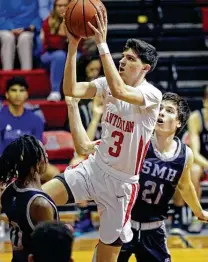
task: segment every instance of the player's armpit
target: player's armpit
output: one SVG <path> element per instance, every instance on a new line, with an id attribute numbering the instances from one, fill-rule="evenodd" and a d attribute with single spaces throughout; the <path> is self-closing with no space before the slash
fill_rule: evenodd
<path id="1" fill-rule="evenodd" d="M 50 196 L 57 206 L 58 205 L 63 205 L 67 203 L 68 199 L 68 194 L 66 189 L 63 183 L 57 179 L 55 178 L 42 185 L 42 187 L 43 191 Z"/>
<path id="2" fill-rule="evenodd" d="M 35 225 L 42 221 L 47 221 L 54 220 L 54 210 L 50 203 L 43 197 L 39 196 L 41 197 L 37 197 L 32 203 L 30 207 L 30 216 L 34 225 Z"/>

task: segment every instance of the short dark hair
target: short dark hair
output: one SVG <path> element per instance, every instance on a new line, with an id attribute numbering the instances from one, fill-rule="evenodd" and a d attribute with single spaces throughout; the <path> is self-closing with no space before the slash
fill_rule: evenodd
<path id="1" fill-rule="evenodd" d="M 190 109 L 188 104 L 186 100 L 178 95 L 178 94 L 170 92 L 167 92 L 163 94 L 162 101 L 170 101 L 177 106 L 178 116 L 178 118 L 181 124 L 181 127 L 178 128 L 176 132 L 176 134 L 179 134 L 182 130 L 186 124 L 190 115 Z"/>
<path id="2" fill-rule="evenodd" d="M 156 48 L 150 44 L 142 40 L 132 38 L 134 39 L 128 39 L 124 47 L 124 51 L 129 49 L 131 48 L 137 55 L 141 60 L 142 62 L 150 65 L 151 67 L 152 68 L 148 71 L 151 72 L 155 69 L 158 59 L 158 53 L 156 52 Z"/>
<path id="3" fill-rule="evenodd" d="M 5 149 L 0 159 L 0 182 L 6 184 L 10 182 L 15 178 L 23 183 L 30 174 L 30 171 L 33 166 L 36 170 L 36 166 L 40 161 L 43 156 L 46 162 L 44 151 L 40 143 L 34 136 L 28 135 L 23 135 L 9 144 Z"/>
<path id="4" fill-rule="evenodd" d="M 24 77 L 16 76 L 18 77 L 13 77 L 7 80 L 6 85 L 6 91 L 8 92 L 11 87 L 15 85 L 19 85 L 20 86 L 25 87 L 26 90 L 30 89 L 29 88 L 29 86 L 27 82 Z"/>
<path id="5" fill-rule="evenodd" d="M 34 262 L 59 262 L 57 261 L 65 262 L 69 262 L 71 258 L 72 249 L 73 241 L 73 235 L 69 227 L 65 225 L 61 222 L 44 222 L 39 224 L 31 234 L 30 251 L 34 258 Z"/>

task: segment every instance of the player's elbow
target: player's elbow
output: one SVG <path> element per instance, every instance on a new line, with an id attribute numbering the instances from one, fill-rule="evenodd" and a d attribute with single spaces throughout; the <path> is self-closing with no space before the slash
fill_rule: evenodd
<path id="1" fill-rule="evenodd" d="M 118 98 L 116 99 L 121 99 L 122 101 L 122 98 L 126 96 L 126 92 L 123 86 L 119 86 L 116 88 L 112 90 L 114 91 L 111 91 L 113 97 Z"/>
<path id="2" fill-rule="evenodd" d="M 81 144 L 83 145 L 75 146 L 75 149 L 78 155 L 87 156 L 89 153 L 89 149 L 87 145 L 85 144 Z"/>
<path id="3" fill-rule="evenodd" d="M 86 150 L 84 148 L 80 147 L 75 147 L 75 150 L 77 154 L 82 156 L 86 155 Z"/>
<path id="4" fill-rule="evenodd" d="M 68 88 L 63 87 L 63 92 L 64 96 L 67 96 L 72 97 L 72 90 L 71 90 Z"/>
<path id="5" fill-rule="evenodd" d="M 75 146 L 76 151 L 79 155 L 86 156 L 92 153 L 94 153 L 95 150 L 95 146 L 93 142 L 91 141 L 87 142 L 86 142 L 80 145 L 80 143 L 77 147 Z"/>
<path id="6" fill-rule="evenodd" d="M 63 92 L 64 96 L 75 97 L 73 93 L 73 90 L 69 89 L 63 88 Z"/>
<path id="7" fill-rule="evenodd" d="M 64 96 L 77 97 L 77 91 L 76 84 L 74 84 L 64 83 L 63 88 L 63 92 Z"/>

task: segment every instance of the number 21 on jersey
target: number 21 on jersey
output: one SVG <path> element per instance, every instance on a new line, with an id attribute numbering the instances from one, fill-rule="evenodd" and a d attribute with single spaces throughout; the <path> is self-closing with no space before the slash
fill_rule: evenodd
<path id="1" fill-rule="evenodd" d="M 148 180 L 148 181 L 145 182 L 144 187 L 149 187 L 145 189 L 144 189 L 142 193 L 142 200 L 150 204 L 158 204 L 160 200 L 163 193 L 164 184 L 160 184 L 159 187 L 159 191 L 157 194 L 157 187 L 158 187 L 156 183 Z"/>

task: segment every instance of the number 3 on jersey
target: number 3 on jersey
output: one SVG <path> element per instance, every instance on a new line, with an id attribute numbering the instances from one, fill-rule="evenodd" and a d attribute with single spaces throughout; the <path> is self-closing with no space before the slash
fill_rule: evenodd
<path id="1" fill-rule="evenodd" d="M 108 153 L 112 156 L 114 157 L 118 157 L 120 154 L 121 150 L 121 146 L 123 142 L 124 137 L 123 133 L 122 133 L 118 131 L 113 131 L 111 136 L 114 138 L 115 138 L 114 145 L 113 147 L 109 147 Z"/>

